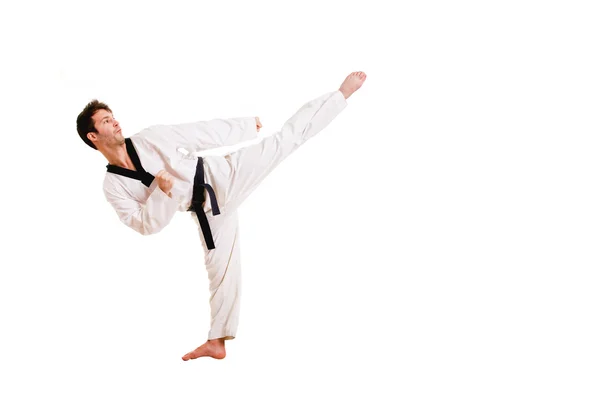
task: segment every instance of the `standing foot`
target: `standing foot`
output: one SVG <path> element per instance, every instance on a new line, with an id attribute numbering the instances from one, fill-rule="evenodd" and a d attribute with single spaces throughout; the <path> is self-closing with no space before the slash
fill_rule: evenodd
<path id="1" fill-rule="evenodd" d="M 226 355 L 224 339 L 221 338 L 219 339 L 208 340 L 207 342 L 196 349 L 184 355 L 182 358 L 185 361 L 205 356 L 210 357 L 217 359 L 223 359 Z"/>
<path id="2" fill-rule="evenodd" d="M 342 93 L 346 99 L 351 96 L 354 92 L 360 88 L 364 82 L 366 78 L 366 74 L 361 71 L 357 71 L 359 72 L 354 72 L 348 75 L 345 79 L 341 85 L 339 89 Z"/>

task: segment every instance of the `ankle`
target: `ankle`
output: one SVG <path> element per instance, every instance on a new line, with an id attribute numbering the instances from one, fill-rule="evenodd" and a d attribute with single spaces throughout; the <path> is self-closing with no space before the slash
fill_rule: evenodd
<path id="1" fill-rule="evenodd" d="M 341 88 L 339 89 L 338 89 L 343 95 L 345 99 L 348 99 L 349 95 L 350 97 L 350 93 L 348 93 L 348 91 Z"/>

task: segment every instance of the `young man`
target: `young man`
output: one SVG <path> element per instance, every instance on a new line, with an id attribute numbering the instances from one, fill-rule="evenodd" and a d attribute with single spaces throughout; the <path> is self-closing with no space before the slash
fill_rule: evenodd
<path id="1" fill-rule="evenodd" d="M 353 72 L 345 78 L 338 90 L 327 93 L 305 104 L 284 124 L 281 130 L 257 143 L 237 150 L 223 156 L 196 157 L 193 153 L 203 150 L 232 145 L 254 138 L 262 126 L 258 117 L 220 119 L 175 125 L 158 125 L 149 127 L 127 139 L 122 135 L 121 128 L 107 105 L 96 100 L 89 103 L 77 118 L 77 130 L 82 140 L 91 147 L 101 152 L 108 162 L 104 185 L 105 196 L 124 224 L 144 235 L 157 233 L 167 225 L 177 211 L 191 211 L 198 226 L 204 251 L 210 292 L 211 326 L 206 343 L 182 357 L 185 361 L 204 356 L 220 359 L 226 357 L 225 341 L 235 338 L 238 322 L 241 290 L 237 208 L 269 173 L 282 161 L 304 143 L 328 125 L 347 105 L 346 100 L 361 87 L 366 78 L 364 72 Z"/>

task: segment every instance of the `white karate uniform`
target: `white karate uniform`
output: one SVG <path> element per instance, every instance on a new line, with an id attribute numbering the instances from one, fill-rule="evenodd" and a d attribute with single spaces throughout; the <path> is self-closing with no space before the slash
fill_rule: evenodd
<path id="1" fill-rule="evenodd" d="M 203 208 L 207 216 L 215 245 L 215 249 L 208 249 L 195 213 L 190 213 L 197 224 L 205 256 L 205 264 L 209 279 L 211 323 L 208 339 L 224 338 L 231 339 L 235 337 L 239 319 L 241 287 L 240 250 L 238 227 L 237 208 L 269 173 L 282 161 L 304 143 L 328 125 L 348 105 L 342 93 L 338 90 L 323 95 L 305 104 L 274 134 L 266 137 L 257 143 L 236 150 L 226 155 L 204 157 L 204 179 L 215 191 L 220 214 L 212 215 L 211 201 L 207 195 Z M 257 137 L 255 117 L 222 119 L 177 125 L 159 125 L 150 127 L 130 137 L 144 170 L 153 175 L 164 169 L 175 178 L 170 198 L 159 188 L 155 179 L 148 188 L 140 181 L 124 176 L 107 172 L 104 183 L 104 192 L 107 200 L 113 207 L 124 224 L 144 235 L 157 233 L 167 225 L 177 211 L 187 211 L 191 203 L 197 161 L 196 152 L 223 146 L 234 145 Z M 187 155 L 177 149 L 187 150 Z"/>

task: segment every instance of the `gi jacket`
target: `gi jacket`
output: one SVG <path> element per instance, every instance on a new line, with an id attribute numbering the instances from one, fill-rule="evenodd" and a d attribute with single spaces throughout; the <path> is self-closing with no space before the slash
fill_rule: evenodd
<path id="1" fill-rule="evenodd" d="M 107 200 L 115 210 L 120 220 L 127 226 L 144 235 L 156 233 L 163 229 L 171 220 L 177 211 L 188 211 L 191 205 L 197 160 L 195 153 L 220 147 L 233 145 L 257 138 L 257 133 L 255 116 L 229 119 L 216 119 L 176 125 L 155 125 L 147 128 L 129 138 L 145 171 L 155 176 L 161 170 L 165 170 L 175 178 L 170 197 L 159 188 L 155 179 L 148 187 L 139 180 L 107 171 L 104 181 L 103 190 Z M 208 203 L 205 210 L 211 210 Z"/>

